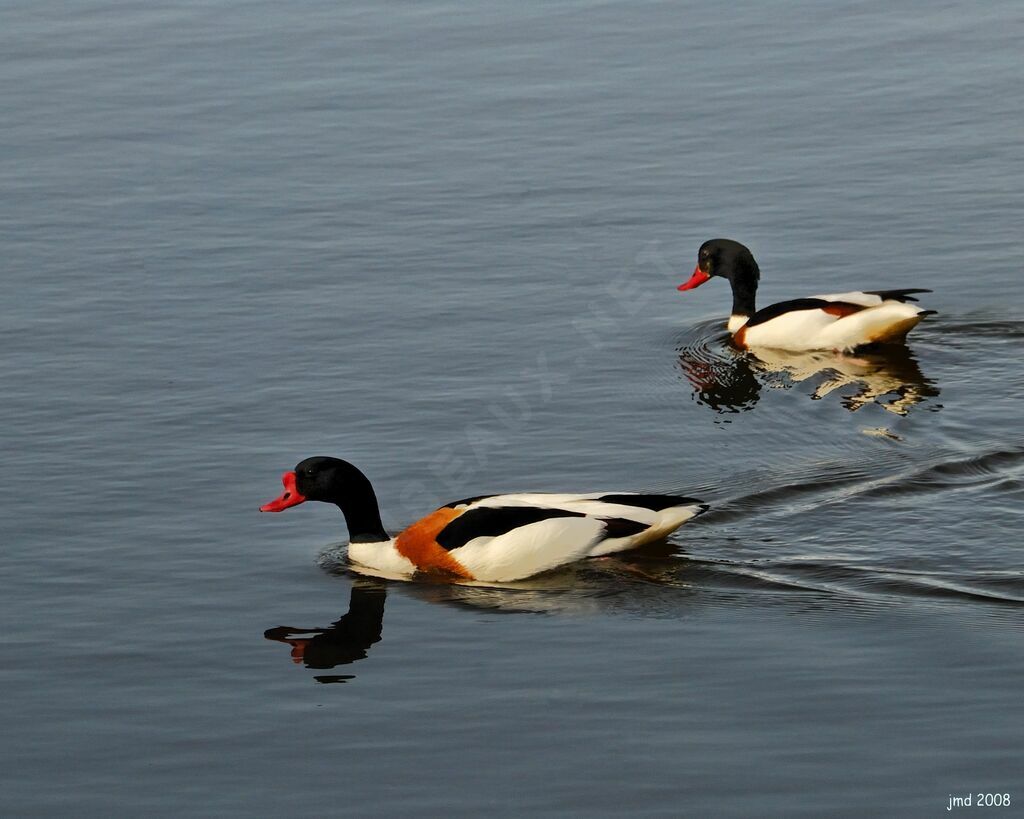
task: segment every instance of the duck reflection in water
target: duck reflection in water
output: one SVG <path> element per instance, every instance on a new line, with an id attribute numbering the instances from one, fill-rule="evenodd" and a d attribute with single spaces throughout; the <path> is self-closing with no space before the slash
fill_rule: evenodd
<path id="1" fill-rule="evenodd" d="M 386 586 L 380 582 L 358 579 L 352 585 L 348 611 L 328 627 L 307 629 L 288 626 L 279 626 L 264 631 L 264 638 L 291 645 L 291 661 L 311 669 L 328 669 L 365 659 L 369 648 L 381 640 L 383 615 L 386 598 Z M 321 683 L 340 682 L 352 679 L 352 675 L 324 675 L 315 678 Z"/>
<path id="2" fill-rule="evenodd" d="M 818 352 L 799 353 L 760 348 L 739 351 L 724 341 L 715 339 L 680 348 L 678 352 L 680 369 L 692 387 L 696 401 L 719 413 L 734 413 L 753 409 L 761 397 L 762 389 L 788 389 L 817 378 L 809 397 L 818 401 L 839 390 L 841 405 L 852 412 L 868 404 L 876 404 L 887 411 L 904 417 L 912 408 L 939 395 L 939 388 L 924 376 L 913 353 L 905 346 L 861 350 L 854 353 Z"/>
<path id="3" fill-rule="evenodd" d="M 623 610 L 637 615 L 663 611 L 667 607 L 687 608 L 693 576 L 700 576 L 701 568 L 690 563 L 682 547 L 664 539 L 624 554 L 594 558 L 565 566 L 526 580 L 500 584 L 465 584 L 430 581 L 400 582 L 392 586 L 408 596 L 428 603 L 489 612 L 576 615 Z M 352 573 L 351 567 L 336 561 L 333 550 L 322 565 L 327 572 L 352 579 L 348 611 L 328 627 L 302 628 L 281 625 L 264 631 L 264 638 L 291 646 L 291 662 L 315 670 L 326 670 L 366 659 L 369 649 L 382 639 L 383 616 L 389 582 Z M 318 683 L 345 682 L 354 678 L 354 674 L 314 676 Z"/>

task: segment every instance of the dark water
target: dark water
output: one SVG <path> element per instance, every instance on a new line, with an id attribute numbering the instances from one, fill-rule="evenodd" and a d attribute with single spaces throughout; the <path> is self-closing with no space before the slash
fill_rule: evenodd
<path id="1" fill-rule="evenodd" d="M 601 3 L 220 3 L 5 3 L 0 31 L 0 209 L 4 491 L 1 809 L 5 815 L 696 815 L 937 815 L 954 793 L 1011 793 L 1010 816 L 1024 803 L 1021 502 L 1024 498 L 1022 251 L 1024 165 L 1019 3 Z M 340 454 L 368 471 L 392 529 L 452 498 L 501 490 L 681 489 L 714 505 L 663 547 L 580 565 L 506 589 L 374 582 L 349 576 L 334 546 L 345 539 L 342 519 L 323 506 L 259 516 L 284 470 L 308 454 Z M 679 295 L 701 240 L 730 235 L 752 246 L 764 272 L 764 301 L 854 288 L 933 287 L 925 306 L 939 311 L 899 354 L 758 359 L 728 350 L 719 323 L 729 303 L 722 283 Z"/>

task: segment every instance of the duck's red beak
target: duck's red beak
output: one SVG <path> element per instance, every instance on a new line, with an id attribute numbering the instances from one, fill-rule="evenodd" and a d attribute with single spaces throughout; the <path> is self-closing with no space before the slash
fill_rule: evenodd
<path id="1" fill-rule="evenodd" d="M 686 282 L 679 285 L 677 289 L 681 291 L 684 291 L 696 288 L 709 280 L 710 275 L 700 269 L 699 264 L 695 269 L 690 279 Z"/>
<path id="2" fill-rule="evenodd" d="M 285 489 L 282 495 L 260 507 L 260 512 L 280 512 L 287 508 L 303 503 L 307 498 L 299 493 L 296 488 L 296 472 L 287 472 L 282 475 L 282 482 Z"/>

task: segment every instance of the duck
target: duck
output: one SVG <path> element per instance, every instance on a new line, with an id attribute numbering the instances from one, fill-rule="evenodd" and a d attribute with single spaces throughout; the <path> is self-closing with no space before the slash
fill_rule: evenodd
<path id="1" fill-rule="evenodd" d="M 844 292 L 784 301 L 756 310 L 755 300 L 760 274 L 759 268 L 750 250 L 738 241 L 721 238 L 706 241 L 699 247 L 697 264 L 691 278 L 677 287 L 681 292 L 697 288 L 715 276 L 729 280 L 733 295 L 733 305 L 727 326 L 734 344 L 741 349 L 759 347 L 801 352 L 828 350 L 847 352 L 869 345 L 903 343 L 908 333 L 926 316 L 937 311 L 922 309 L 910 303 L 917 301 L 915 294 L 932 292 L 921 288 Z"/>
<path id="2" fill-rule="evenodd" d="M 663 538 L 709 507 L 698 499 L 675 495 L 616 492 L 581 494 L 536 493 L 479 495 L 445 504 L 391 537 L 382 525 L 377 499 L 369 479 L 351 463 L 333 456 L 308 457 L 282 476 L 283 494 L 260 507 L 260 511 L 276 513 L 311 500 L 339 506 L 349 533 L 348 560 L 358 572 L 395 579 L 412 579 L 425 576 L 456 582 L 508 582 L 527 578 L 571 562 L 628 550 Z"/>

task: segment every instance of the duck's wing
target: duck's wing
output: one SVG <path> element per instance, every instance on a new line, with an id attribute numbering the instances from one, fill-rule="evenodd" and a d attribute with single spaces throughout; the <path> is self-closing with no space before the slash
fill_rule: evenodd
<path id="1" fill-rule="evenodd" d="M 742 348 L 760 347 L 799 351 L 826 349 L 847 350 L 869 344 L 902 340 L 910 330 L 929 312 L 906 302 L 912 290 L 869 292 L 858 291 L 839 294 L 830 294 L 778 303 L 758 311 L 734 335 L 735 343 Z M 904 298 L 887 298 L 895 294 Z"/>
<path id="2" fill-rule="evenodd" d="M 843 302 L 860 305 L 864 307 L 871 307 L 880 305 L 887 300 L 902 303 L 919 301 L 913 294 L 928 293 L 933 292 L 929 289 L 915 288 L 869 291 L 852 291 L 844 293 L 819 295 L 811 298 L 832 302 Z"/>
<path id="3" fill-rule="evenodd" d="M 606 525 L 603 521 L 582 515 L 574 515 L 563 512 L 557 515 L 514 526 L 501 534 L 472 536 L 472 530 L 463 527 L 457 534 L 467 539 L 462 544 L 450 552 L 451 556 L 467 569 L 477 580 L 504 582 L 522 579 L 589 556 L 594 546 L 606 536 Z M 501 516 L 499 510 L 479 510 L 486 518 L 495 515 Z M 468 520 L 479 525 L 481 518 L 474 515 Z"/>
<path id="4" fill-rule="evenodd" d="M 416 571 L 448 575 L 463 580 L 485 579 L 500 580 L 523 577 L 576 558 L 576 552 L 584 553 L 604 529 L 602 524 L 572 510 L 518 502 L 523 496 L 510 496 L 516 499 L 505 505 L 498 499 L 502 496 L 478 496 L 443 506 L 400 532 L 391 544 L 397 558 Z M 504 566 L 520 550 L 525 556 L 522 572 L 511 578 L 506 571 L 490 572 L 492 565 Z M 531 558 L 529 554 L 549 540 L 558 544 L 545 559 Z"/>
<path id="5" fill-rule="evenodd" d="M 435 543 L 476 579 L 498 581 L 520 579 L 583 558 L 627 549 L 664 536 L 708 508 L 698 500 L 680 496 L 627 493 L 553 494 L 530 493 L 476 497 L 462 507 L 441 507 L 458 513 L 436 534 Z"/>
<path id="6" fill-rule="evenodd" d="M 632 516 L 639 515 L 638 521 L 646 519 L 648 514 L 679 506 L 702 505 L 701 501 L 695 498 L 678 495 L 626 492 L 595 492 L 591 493 L 526 493 L 485 495 L 449 504 L 445 508 L 463 509 L 467 511 L 484 508 L 528 507 L 566 510 L 591 515 Z"/>
<path id="7" fill-rule="evenodd" d="M 841 295 L 853 296 L 858 294 L 835 294 L 834 297 L 819 297 L 796 299 L 772 304 L 756 312 L 732 337 L 739 347 L 763 347 L 799 351 L 825 348 L 829 346 L 822 339 L 823 334 L 834 324 L 844 318 L 867 309 L 866 305 L 841 299 Z M 883 303 L 876 297 L 868 297 L 875 298 L 877 304 Z"/>

